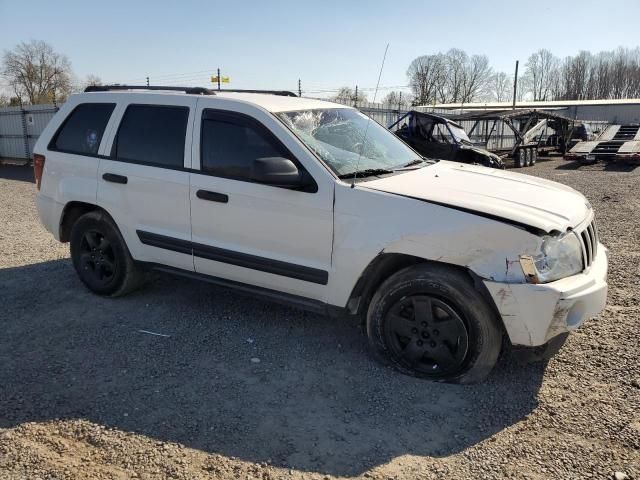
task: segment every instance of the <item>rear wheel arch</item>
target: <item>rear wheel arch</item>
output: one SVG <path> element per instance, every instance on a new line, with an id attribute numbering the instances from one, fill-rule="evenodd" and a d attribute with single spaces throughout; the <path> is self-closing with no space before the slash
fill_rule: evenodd
<path id="1" fill-rule="evenodd" d="M 80 217 L 87 213 L 94 211 L 98 211 L 106 215 L 113 224 L 117 226 L 112 216 L 103 208 L 97 205 L 85 202 L 75 201 L 71 201 L 66 204 L 61 215 L 60 226 L 60 241 L 65 243 L 70 241 L 71 233 L 73 226 Z"/>

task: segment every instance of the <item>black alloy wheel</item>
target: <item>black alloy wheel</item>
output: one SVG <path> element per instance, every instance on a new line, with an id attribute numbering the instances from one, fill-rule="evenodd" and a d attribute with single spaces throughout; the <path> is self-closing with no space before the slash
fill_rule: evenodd
<path id="1" fill-rule="evenodd" d="M 145 279 L 144 269 L 134 261 L 120 232 L 114 221 L 104 211 L 96 210 L 84 214 L 78 218 L 72 226 L 70 238 L 70 249 L 74 267 L 81 280 L 90 290 L 99 295 L 114 296 L 120 296 L 130 292 L 141 286 Z"/>
<path id="2" fill-rule="evenodd" d="M 82 237 L 80 247 L 80 258 L 81 266 L 87 276 L 96 287 L 103 287 L 109 284 L 113 279 L 117 272 L 118 266 L 118 262 L 111 244 L 104 233 L 94 229 L 86 231 Z"/>
<path id="3" fill-rule="evenodd" d="M 387 312 L 383 329 L 391 352 L 403 366 L 428 377 L 441 377 L 453 374 L 462 368 L 469 348 L 469 336 L 467 327 L 461 316 L 445 301 L 429 295 L 412 295 L 399 299 Z"/>

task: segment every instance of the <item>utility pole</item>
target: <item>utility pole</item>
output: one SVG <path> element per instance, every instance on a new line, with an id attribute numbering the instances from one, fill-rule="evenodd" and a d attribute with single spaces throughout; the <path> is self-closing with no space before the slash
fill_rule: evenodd
<path id="1" fill-rule="evenodd" d="M 355 89 L 354 106 L 355 107 L 357 107 L 358 97 L 358 87 L 356 84 Z"/>
<path id="2" fill-rule="evenodd" d="M 149 87 L 150 85 L 149 76 L 147 76 L 146 79 L 146 86 Z"/>
<path id="3" fill-rule="evenodd" d="M 217 71 L 217 77 L 218 91 L 222 90 L 221 89 L 221 77 L 220 68 L 218 68 Z"/>
<path id="4" fill-rule="evenodd" d="M 299 78 L 298 83 L 298 96 L 301 97 L 302 95 L 301 85 L 301 81 Z"/>
<path id="5" fill-rule="evenodd" d="M 518 71 L 519 62 L 520 61 L 516 60 L 513 91 L 513 98 L 512 109 L 515 110 L 516 106 L 517 91 Z"/>
<path id="6" fill-rule="evenodd" d="M 398 113 L 400 113 L 402 102 L 402 92 L 401 90 L 399 94 L 398 109 Z"/>

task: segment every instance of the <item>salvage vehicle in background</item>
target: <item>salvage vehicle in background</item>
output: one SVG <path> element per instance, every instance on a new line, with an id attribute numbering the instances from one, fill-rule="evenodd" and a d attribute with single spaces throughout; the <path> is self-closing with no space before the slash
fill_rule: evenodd
<path id="1" fill-rule="evenodd" d="M 461 383 L 479 382 L 490 373 L 504 344 L 544 348 L 559 346 L 566 335 L 606 307 L 607 249 L 599 242 L 593 209 L 583 195 L 563 185 L 525 175 L 456 162 L 427 160 L 383 127 L 352 108 L 323 101 L 271 94 L 237 93 L 196 88 L 119 86 L 88 87 L 87 92 L 70 96 L 36 142 L 33 161 L 37 187 L 37 208 L 44 226 L 60 242 L 69 242 L 73 265 L 84 286 L 99 295 L 120 296 L 140 286 L 150 268 L 211 282 L 320 313 L 359 315 L 365 320 L 371 349 L 377 357 L 405 373 L 434 380 Z"/>
<path id="2" fill-rule="evenodd" d="M 537 160 L 538 156 L 555 152 L 564 153 L 566 144 L 568 144 L 579 121 L 554 113 L 534 109 L 518 110 L 495 110 L 473 111 L 448 116 L 453 120 L 464 126 L 473 144 L 484 148 L 502 158 L 513 158 L 515 167 L 521 168 L 535 165 Z M 556 136 L 548 141 L 550 135 Z"/>
<path id="3" fill-rule="evenodd" d="M 442 116 L 413 110 L 406 113 L 389 127 L 391 131 L 423 156 L 429 158 L 448 160 L 464 163 L 482 165 L 487 167 L 504 169 L 504 165 L 500 157 L 486 150 L 473 145 L 463 128 L 454 122 Z"/>
<path id="4" fill-rule="evenodd" d="M 564 157 L 568 160 L 576 160 L 582 163 L 593 163 L 600 160 L 605 161 L 622 161 L 636 164 L 640 164 L 640 125 L 636 124 L 628 125 L 609 125 L 594 141 L 586 141 L 577 143 Z"/>
<path id="5" fill-rule="evenodd" d="M 582 122 L 576 124 L 568 136 L 556 133 L 547 136 L 546 145 L 556 147 L 557 151 L 563 154 L 563 155 L 574 147 L 577 143 L 595 140 L 597 136 L 594 132 L 590 124 L 586 122 Z"/>

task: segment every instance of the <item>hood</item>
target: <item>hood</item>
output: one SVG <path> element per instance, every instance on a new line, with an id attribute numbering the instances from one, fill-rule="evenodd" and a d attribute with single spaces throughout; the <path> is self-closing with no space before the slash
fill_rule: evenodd
<path id="1" fill-rule="evenodd" d="M 446 161 L 441 161 L 436 164 L 399 174 L 361 183 L 362 187 L 423 200 L 506 220 L 548 232 L 555 230 L 564 231 L 581 223 L 589 214 L 591 206 L 583 195 L 567 186 L 532 176 L 478 166 Z"/>

